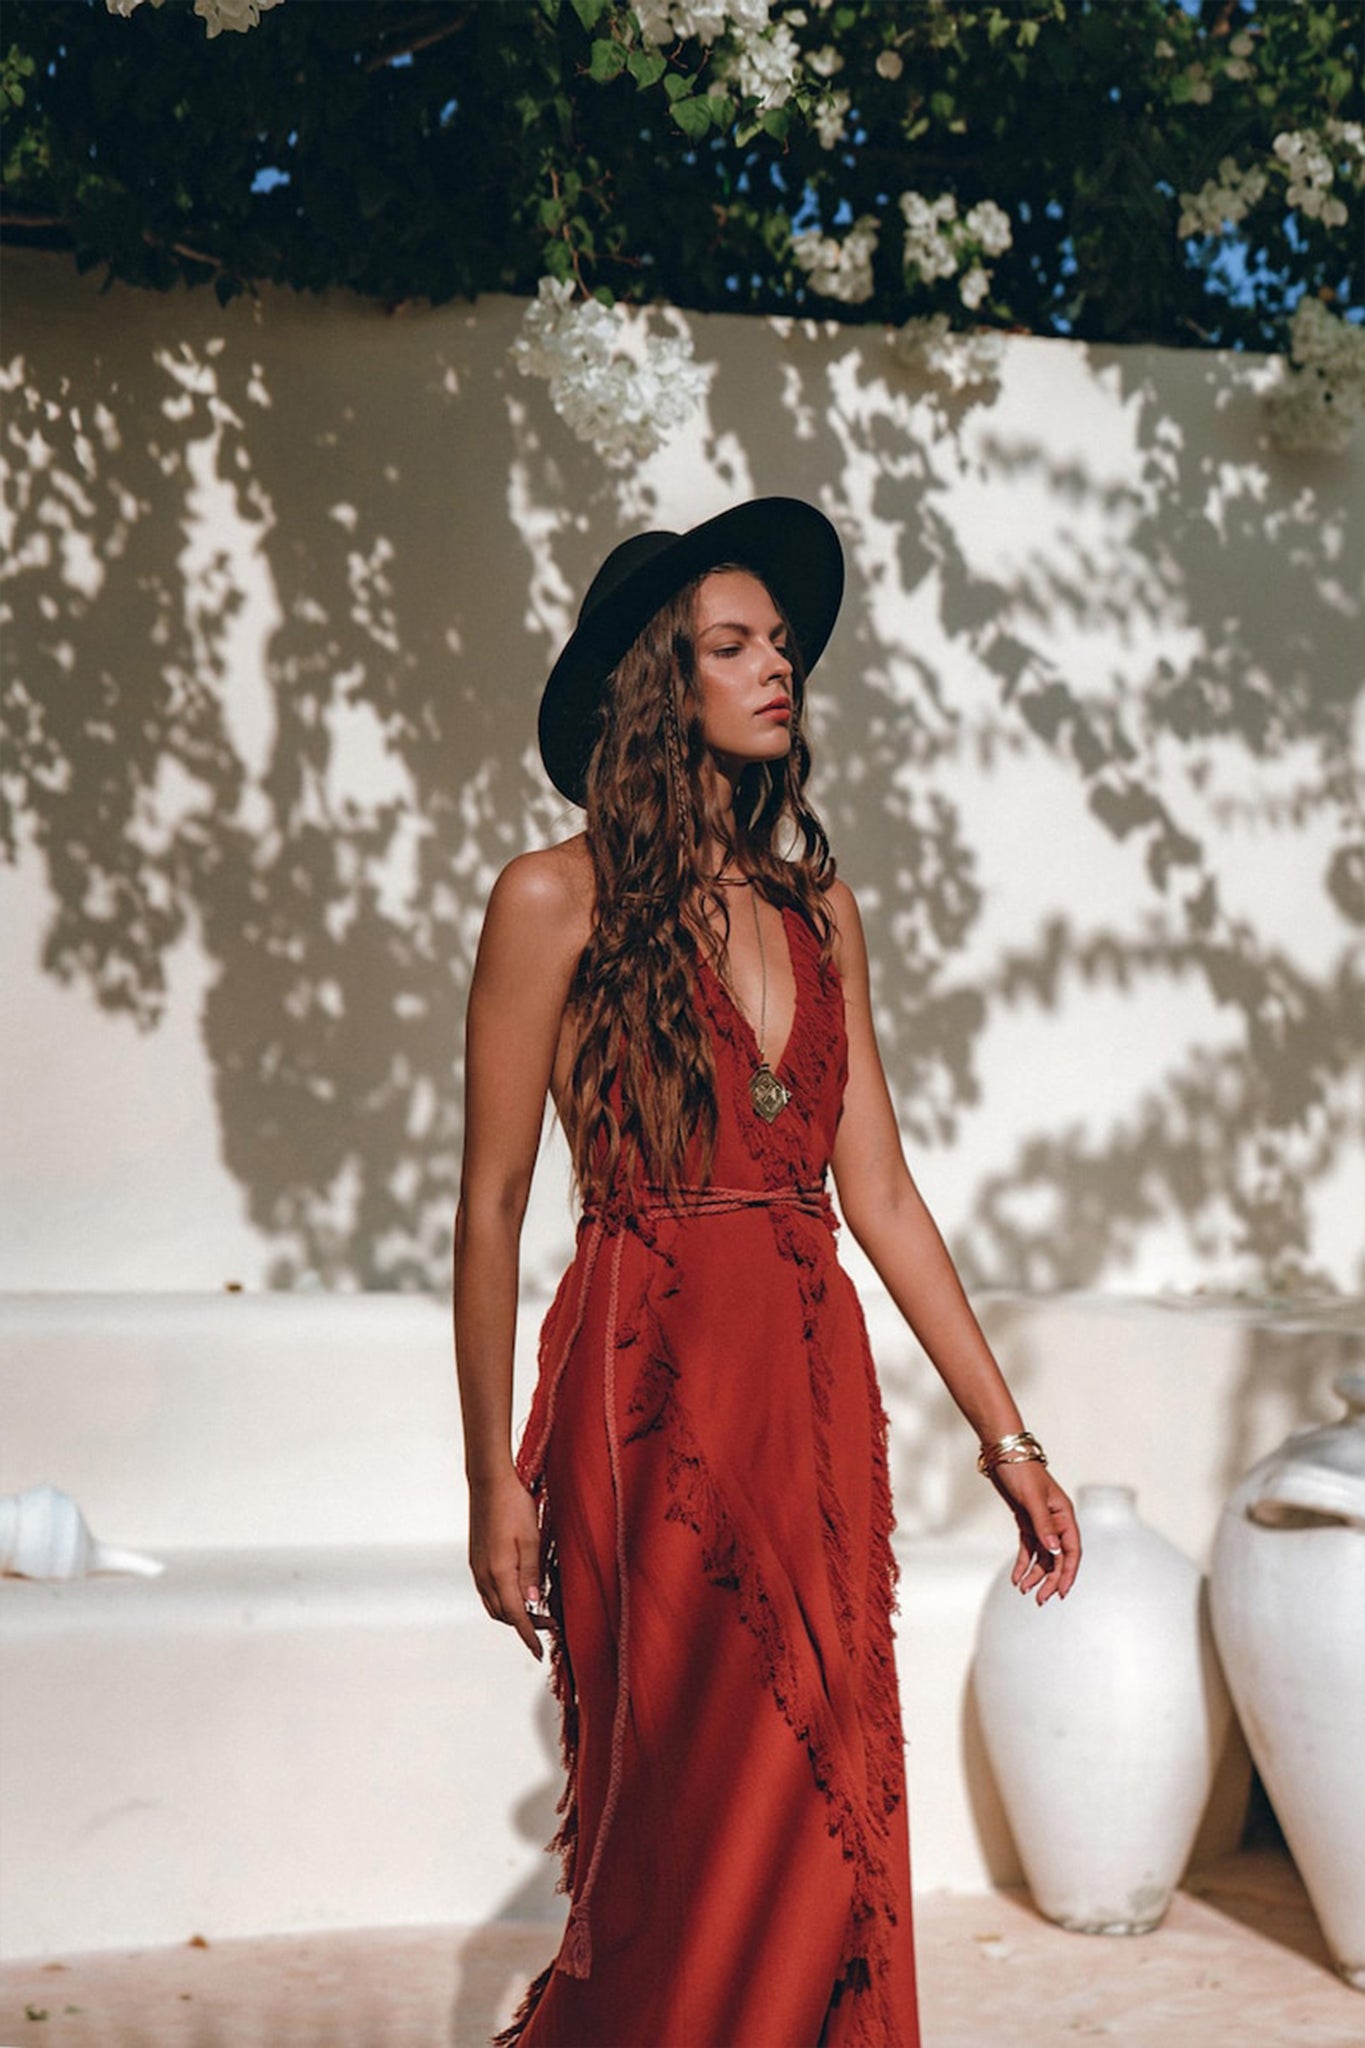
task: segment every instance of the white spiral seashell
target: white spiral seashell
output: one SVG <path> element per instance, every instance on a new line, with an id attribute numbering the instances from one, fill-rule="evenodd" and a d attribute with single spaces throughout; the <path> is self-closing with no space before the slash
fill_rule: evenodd
<path id="1" fill-rule="evenodd" d="M 67 1580 L 102 1571 L 158 1575 L 165 1565 L 152 1557 L 99 1542 L 92 1534 L 75 1499 L 46 1482 L 14 1495 L 0 1496 L 0 1572 L 38 1579 Z"/>

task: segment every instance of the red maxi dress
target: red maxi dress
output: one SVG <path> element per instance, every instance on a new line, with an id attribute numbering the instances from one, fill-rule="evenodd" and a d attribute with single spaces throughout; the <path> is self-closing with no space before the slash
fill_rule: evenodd
<path id="1" fill-rule="evenodd" d="M 824 1185 L 848 1072 L 842 984 L 801 914 L 782 909 L 798 999 L 790 1040 L 774 1070 L 793 1095 L 771 1125 L 757 1114 L 746 1085 L 758 1058 L 753 1031 L 709 965 L 698 967 L 695 995 L 715 1048 L 719 1129 L 710 1183 L 669 1206 L 629 1173 L 579 1225 L 577 1248 L 541 1329 L 538 1382 L 517 1465 L 541 1506 L 567 1781 L 558 1838 L 572 1907 L 561 1948 L 498 2043 L 521 2048 L 918 2048 L 902 1734 L 890 1623 L 894 1581 L 885 1422 L 861 1305 L 836 1251 L 837 1222 Z"/>

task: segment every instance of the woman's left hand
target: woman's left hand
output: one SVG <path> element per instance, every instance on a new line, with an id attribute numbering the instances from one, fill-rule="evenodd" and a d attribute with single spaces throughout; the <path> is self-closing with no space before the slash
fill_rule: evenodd
<path id="1" fill-rule="evenodd" d="M 1001 1463 L 995 1467 L 991 1480 L 1013 1513 L 1020 1532 L 1019 1550 L 1010 1578 L 1023 1595 L 1035 1590 L 1039 1607 L 1055 1593 L 1064 1597 L 1075 1579 L 1081 1556 L 1080 1538 L 1072 1503 L 1040 1460 Z"/>

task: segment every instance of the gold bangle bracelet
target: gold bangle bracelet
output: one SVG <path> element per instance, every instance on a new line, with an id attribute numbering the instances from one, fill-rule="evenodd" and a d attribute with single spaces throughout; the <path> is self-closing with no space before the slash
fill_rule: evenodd
<path id="1" fill-rule="evenodd" d="M 1048 1461 L 1042 1446 L 1032 1433 L 1026 1430 L 1010 1434 L 989 1445 L 982 1445 L 977 1461 L 977 1469 L 982 1475 L 990 1477 L 1000 1463 L 1039 1462 L 1046 1465 Z"/>

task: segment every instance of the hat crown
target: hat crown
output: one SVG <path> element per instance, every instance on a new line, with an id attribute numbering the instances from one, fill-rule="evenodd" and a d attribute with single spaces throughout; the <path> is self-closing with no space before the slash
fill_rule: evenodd
<path id="1" fill-rule="evenodd" d="M 680 540 L 680 534 L 661 530 L 654 530 L 628 537 L 614 548 L 601 566 L 584 596 L 578 615 L 579 627 L 587 624 L 594 611 L 611 599 L 613 593 L 658 555 Z"/>

